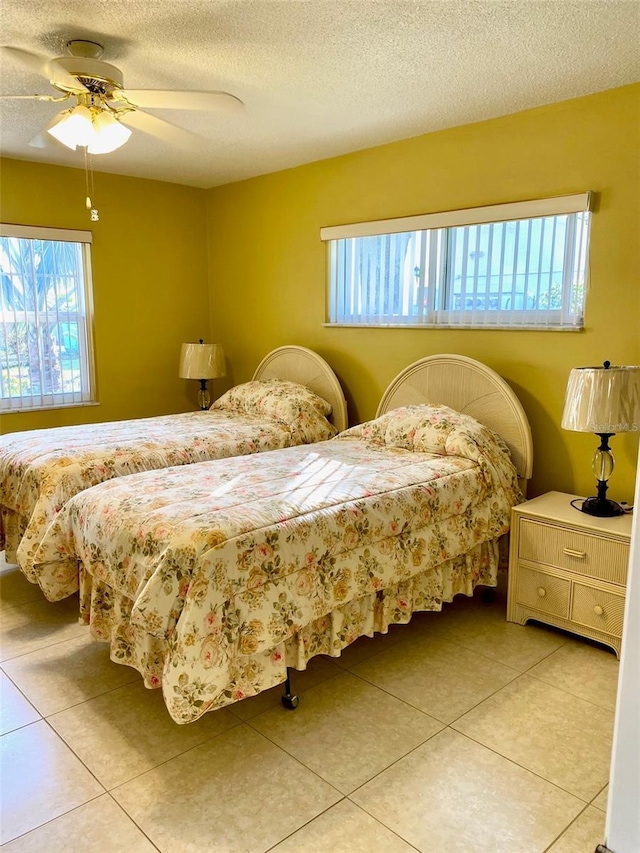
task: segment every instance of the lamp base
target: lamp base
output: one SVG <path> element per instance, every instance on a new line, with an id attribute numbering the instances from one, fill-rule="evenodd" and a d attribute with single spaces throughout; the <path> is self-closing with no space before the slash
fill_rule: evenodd
<path id="1" fill-rule="evenodd" d="M 618 503 L 607 498 L 597 497 L 593 496 L 585 499 L 582 504 L 581 511 L 588 514 L 599 517 L 614 517 L 625 513 Z"/>
<path id="2" fill-rule="evenodd" d="M 209 409 L 211 402 L 210 395 L 207 386 L 207 379 L 200 379 L 200 388 L 198 392 L 198 402 L 202 411 Z"/>

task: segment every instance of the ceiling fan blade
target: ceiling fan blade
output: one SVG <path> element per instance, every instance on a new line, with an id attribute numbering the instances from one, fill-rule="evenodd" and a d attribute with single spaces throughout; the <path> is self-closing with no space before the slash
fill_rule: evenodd
<path id="1" fill-rule="evenodd" d="M 46 69 L 49 61 L 47 57 L 40 55 L 21 49 L 3 45 L 1 48 L 3 56 L 21 65 L 26 69 L 32 72 L 48 78 Z"/>
<path id="2" fill-rule="evenodd" d="M 242 101 L 229 93 L 218 91 L 195 91 L 130 89 L 115 93 L 116 99 L 121 95 L 131 103 L 144 108 L 173 109 L 200 110 L 210 110 L 229 113 L 241 111 L 244 106 Z"/>
<path id="3" fill-rule="evenodd" d="M 170 123 L 162 119 L 139 110 L 135 110 L 126 113 L 118 117 L 121 122 L 126 125 L 167 142 L 185 147 L 195 148 L 202 140 L 198 135 Z"/>
<path id="4" fill-rule="evenodd" d="M 40 149 L 49 147 L 49 140 L 52 140 L 52 137 L 46 134 L 44 131 L 41 131 L 29 141 L 28 146 L 35 148 L 40 148 Z"/>
<path id="5" fill-rule="evenodd" d="M 62 86 L 72 91 L 87 91 L 83 85 L 63 68 L 57 65 L 56 60 L 51 60 L 41 55 L 17 48 L 6 46 L 2 46 L 3 55 L 21 65 L 26 69 Z"/>
<path id="6" fill-rule="evenodd" d="M 49 96 L 34 94 L 30 95 L 0 95 L 1 100 L 24 100 L 28 99 L 39 100 L 49 100 Z"/>

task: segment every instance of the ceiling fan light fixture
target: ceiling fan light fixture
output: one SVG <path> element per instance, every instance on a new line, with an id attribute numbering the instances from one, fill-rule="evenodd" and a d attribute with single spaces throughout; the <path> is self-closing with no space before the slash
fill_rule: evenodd
<path id="1" fill-rule="evenodd" d="M 78 147 L 87 147 L 88 153 L 95 154 L 110 153 L 125 144 L 131 135 L 131 130 L 124 126 L 109 109 L 95 105 L 88 106 L 80 104 L 74 108 L 63 113 L 58 121 L 46 131 L 60 142 L 72 150 Z"/>
<path id="2" fill-rule="evenodd" d="M 48 128 L 47 132 L 71 150 L 75 150 L 77 146 L 88 146 L 94 134 L 91 112 L 87 106 L 79 105 L 69 111 L 64 113 L 59 121 L 53 127 Z"/>
<path id="3" fill-rule="evenodd" d="M 131 130 L 123 125 L 110 111 L 103 109 L 93 116 L 93 128 L 94 134 L 88 146 L 88 152 L 92 154 L 98 154 L 111 153 L 126 143 L 131 135 Z"/>

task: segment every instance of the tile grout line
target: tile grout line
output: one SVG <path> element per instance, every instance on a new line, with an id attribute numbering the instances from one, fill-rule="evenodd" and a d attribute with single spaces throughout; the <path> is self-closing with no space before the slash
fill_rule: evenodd
<path id="1" fill-rule="evenodd" d="M 530 665 L 523 670 L 519 671 L 519 675 L 528 675 L 536 680 L 561 691 L 567 695 L 580 699 L 602 710 L 611 711 L 611 708 L 606 708 L 594 702 L 555 684 L 553 684 L 531 673 L 531 670 L 547 660 L 563 648 L 567 646 L 573 635 L 569 636 L 565 636 L 564 642 L 560 644 L 557 648 L 544 655 L 541 659 Z M 504 666 L 511 666 L 491 658 L 487 658 L 495 663 L 500 663 Z M 601 644 L 595 647 L 603 651 L 608 648 Z M 482 652 L 475 652 L 480 655 L 486 657 Z M 507 683 L 512 683 L 516 679 L 512 679 L 512 681 Z M 563 629 L 555 629 L 560 632 Z M 527 627 L 525 625 L 518 627 Z"/>
<path id="2" fill-rule="evenodd" d="M 28 696 L 18 685 L 11 676 L 0 663 L 0 669 L 3 673 L 11 682 L 18 691 L 23 695 L 26 700 L 43 719 L 47 720 L 56 715 L 77 707 L 93 700 L 109 694 L 119 689 L 129 686 L 135 682 L 135 678 L 128 682 L 115 686 L 93 696 L 87 697 L 62 708 L 46 714 L 41 711 Z M 132 670 L 138 675 L 137 670 Z M 36 651 L 43 651 L 41 649 Z"/>
<path id="3" fill-rule="evenodd" d="M 422 746 L 433 737 L 448 728 L 457 733 L 467 738 L 482 747 L 487 749 L 504 760 L 508 761 L 526 772 L 531 773 L 538 778 L 574 797 L 580 801 L 590 805 L 592 801 L 586 801 L 581 797 L 546 778 L 538 773 L 528 768 L 516 761 L 502 754 L 491 747 L 477 740 L 472 736 L 453 727 L 454 723 L 458 722 L 464 716 L 474 710 L 507 687 L 514 684 L 521 677 L 527 675 L 527 671 L 521 672 L 508 682 L 497 689 L 461 714 L 453 720 L 447 723 L 413 705 L 409 702 L 388 692 L 385 688 L 371 682 L 359 675 L 349 670 L 345 670 L 352 675 L 386 693 L 411 708 L 418 711 L 442 724 L 443 728 L 426 739 L 404 755 L 395 760 L 387 767 L 377 773 L 368 780 L 363 785 L 375 778 L 381 773 L 388 769 L 403 758 L 409 755 L 414 751 Z M 592 799 L 596 798 L 606 786 L 607 782 Z M 566 693 L 574 698 L 581 698 L 572 694 Z M 601 710 L 607 710 L 600 707 L 593 705 Z M 352 792 L 346 796 L 351 797 Z"/>
<path id="4" fill-rule="evenodd" d="M 111 800 L 136 827 L 159 853 L 163 853 L 160 847 L 154 843 L 147 833 L 116 799 L 112 795 L 111 791 L 107 791 L 107 796 L 109 796 Z"/>
<path id="5" fill-rule="evenodd" d="M 447 727 L 475 709 L 497 693 L 509 685 L 514 683 L 523 673 L 518 673 L 512 678 L 504 684 L 497 688 L 464 711 L 459 716 L 448 722 L 441 720 L 432 713 L 427 712 L 408 701 L 392 693 L 386 688 L 376 683 L 353 671 L 346 670 L 355 677 L 376 688 L 412 708 L 419 711 L 425 715 Z"/>
<path id="6" fill-rule="evenodd" d="M 44 718 L 39 722 L 44 722 L 55 737 L 60 739 L 65 746 L 69 749 L 74 756 L 82 765 L 86 770 L 95 780 L 103 790 L 103 792 L 108 793 L 107 789 L 94 773 L 85 763 L 60 733 L 59 734 L 50 723 L 48 719 Z"/>
<path id="7" fill-rule="evenodd" d="M 586 800 L 577 794 L 546 778 L 535 771 L 528 768 L 513 759 L 506 756 L 489 746 L 477 740 L 471 735 L 454 728 L 452 726 L 448 726 L 451 730 L 464 737 L 470 740 L 474 743 L 488 750 L 503 759 L 531 774 L 578 800 L 586 805 L 590 805 L 591 801 Z"/>
<path id="8" fill-rule="evenodd" d="M 94 797 L 92 797 L 84 802 L 77 805 L 72 808 L 46 820 L 34 827 L 12 838 L 5 841 L 0 845 L 0 849 L 17 840 L 23 838 L 31 833 L 43 828 L 57 820 L 76 811 L 86 805 L 95 801 L 108 794 L 107 790 Z"/>
<path id="9" fill-rule="evenodd" d="M 6 599 L 0 598 L 0 614 L 5 608 L 8 610 L 27 605 L 31 605 L 42 602 L 46 602 L 48 599 L 41 597 L 37 597 L 26 601 L 11 603 Z M 0 574 L 0 578 L 2 577 Z"/>
<path id="10" fill-rule="evenodd" d="M 542 852 L 543 853 L 548 853 L 552 848 L 560 839 L 577 821 L 586 811 L 589 807 L 590 804 L 586 804 L 585 806 L 568 825 L 564 827 L 564 828 Z"/>
<path id="11" fill-rule="evenodd" d="M 540 779 L 546 783 L 578 800 L 583 806 L 577 815 L 567 824 L 563 827 L 559 835 L 553 840 L 553 845 L 563 833 L 564 834 L 577 819 L 592 803 L 586 801 L 556 784 L 501 754 L 461 732 L 448 726 L 446 726 L 404 755 L 394 761 L 387 767 L 380 771 L 348 794 L 347 798 L 373 818 L 392 831 L 382 820 L 369 812 L 365 807 L 351 800 L 352 795 L 379 776 L 423 746 L 430 740 L 448 729 L 468 739 L 495 754 L 500 758 Z M 548 847 L 539 853 L 548 853 Z M 402 840 L 407 841 L 401 836 Z"/>
<path id="12" fill-rule="evenodd" d="M 345 795 L 342 799 L 329 806 L 317 815 L 307 821 L 284 837 L 280 839 L 272 845 L 266 849 L 263 853 L 268 853 L 276 847 L 303 829 L 315 820 L 325 814 L 332 808 L 345 800 Z"/>
<path id="13" fill-rule="evenodd" d="M 255 727 L 250 722 L 265 713 L 267 713 L 274 709 L 269 709 L 256 715 L 245 722 L 250 725 L 251 728 L 279 749 L 292 758 L 327 784 L 331 785 L 331 787 L 335 787 L 316 771 L 304 763 L 301 759 L 289 752 L 286 748 L 279 744 L 266 734 Z M 407 753 L 393 760 L 387 767 L 383 768 L 366 781 L 359 785 L 352 791 L 347 794 L 343 794 L 343 798 L 349 798 L 354 791 L 359 789 L 363 785 L 370 781 L 381 773 L 388 769 L 400 760 L 408 755 L 412 752 L 425 744 L 430 739 L 445 729 L 442 728 L 430 735 L 423 741 L 410 749 Z M 433 717 L 425 713 L 406 702 L 405 701 L 392 696 L 395 699 L 413 710 L 416 710 L 423 714 L 424 716 L 434 720 L 439 723 L 444 727 L 447 725 Z M 348 673 L 346 674 L 354 675 L 350 671 L 346 670 L 343 674 Z M 308 688 L 309 691 L 314 688 Z M 341 794 L 343 793 L 336 788 Z M 363 678 L 362 680 L 368 684 Z M 387 692 L 379 688 L 383 692 Z"/>
<path id="14" fill-rule="evenodd" d="M 366 683 L 379 689 L 411 708 L 420 712 L 442 724 L 444 727 L 427 738 L 421 743 L 417 745 L 402 756 L 399 757 L 366 781 L 345 796 L 350 802 L 354 802 L 350 798 L 357 790 L 370 782 L 382 773 L 386 772 L 397 763 L 421 747 L 438 734 L 444 731 L 448 728 L 460 735 L 464 737 L 468 737 L 468 739 L 493 753 L 500 758 L 510 763 L 526 772 L 531 774 L 542 781 L 569 795 L 579 802 L 583 804 L 583 807 L 573 820 L 562 829 L 562 831 L 558 837 L 563 834 L 588 807 L 592 803 L 586 801 L 581 797 L 544 777 L 532 770 L 505 756 L 488 746 L 482 743 L 471 736 L 459 731 L 451 726 L 468 713 L 478 707 L 490 698 L 508 686 L 513 684 L 519 678 L 528 674 L 530 669 L 531 669 L 554 654 L 566 644 L 568 640 L 568 637 L 564 642 L 544 656 L 538 661 L 530 665 L 527 669 L 520 671 L 506 664 L 500 664 L 502 665 L 515 670 L 517 674 L 505 684 L 501 686 L 475 704 L 449 723 L 444 723 L 436 717 L 411 704 L 411 703 L 391 693 L 384 688 L 370 681 L 359 674 L 354 672 L 350 669 L 345 669 L 345 671 Z M 388 650 L 381 650 L 353 665 L 354 667 L 368 660 L 370 660 L 382 652 Z M 393 832 L 393 830 L 373 815 L 367 812 L 371 818 L 379 822 L 388 829 Z M 495 663 L 502 663 L 477 652 L 476 653 Z M 274 742 L 274 745 L 278 747 L 288 754 L 290 755 L 289 752 L 278 744 Z M 296 759 L 311 772 L 315 772 L 301 761 Z M 575 698 L 582 698 L 566 691 L 562 691 Z M 464 649 L 470 651 L 469 649 L 457 643 L 452 643 Z M 360 808 L 364 808 L 355 802 L 353 804 Z M 599 791 L 594 798 L 598 796 L 601 791 Z M 407 841 L 403 837 L 402 841 Z M 605 785 L 601 790 L 604 790 Z M 555 843 L 556 838 L 552 843 Z M 452 642 L 448 640 L 445 642 Z M 536 680 L 541 681 L 541 679 L 537 679 Z M 595 705 L 594 705 L 594 707 L 600 707 Z M 256 729 L 253 725 L 252 728 Z"/>
<path id="15" fill-rule="evenodd" d="M 100 783 L 105 789 L 106 793 L 111 793 L 121 787 L 163 766 L 171 761 L 184 755 L 235 729 L 242 725 L 242 721 L 238 719 L 235 723 L 223 731 L 217 733 L 206 738 L 199 743 L 192 746 L 172 756 L 124 781 L 119 783 L 111 788 L 107 788 L 101 781 Z M 64 737 L 53 729 L 54 731 L 74 753 L 87 769 L 91 772 L 89 768 L 75 752 L 71 746 L 64 738 Z M 127 813 L 123 806 L 119 806 Z"/>
<path id="16" fill-rule="evenodd" d="M 606 806 L 605 809 L 600 809 L 600 807 L 594 805 L 594 801 L 601 795 L 608 786 L 609 782 L 607 782 L 599 792 L 593 798 L 590 802 L 589 804 L 594 806 L 594 807 L 599 809 L 605 813 L 606 813 Z"/>
<path id="17" fill-rule="evenodd" d="M 564 641 L 556 648 L 545 654 L 538 660 L 534 663 L 530 664 L 523 670 L 518 669 L 514 666 L 487 655 L 482 652 L 454 640 L 442 638 L 439 638 L 441 642 L 445 642 L 473 653 L 495 664 L 514 670 L 517 674 L 504 685 L 497 690 L 499 690 L 515 681 L 519 676 L 528 675 L 538 681 L 546 684 L 559 690 L 567 695 L 583 700 L 594 706 L 606 711 L 611 709 L 602 706 L 592 701 L 556 685 L 549 682 L 535 675 L 531 674 L 531 670 L 539 665 L 559 651 L 567 645 L 571 637 L 565 636 Z M 375 652 L 371 655 L 351 666 L 356 667 L 371 660 L 382 653 L 390 650 L 388 649 L 384 649 Z M 388 692 L 383 688 L 355 672 L 350 667 L 345 667 L 346 671 L 379 688 Z M 408 639 L 401 639 L 394 644 L 395 645 L 388 648 L 394 648 L 399 644 L 411 641 Z M 463 713 L 467 713 L 478 705 L 474 705 Z M 488 696 L 476 704 L 482 704 L 480 703 L 490 696 Z M 499 691 L 494 691 L 494 693 L 490 694 L 491 696 Z M 410 704 L 412 703 L 407 702 L 412 707 L 417 707 Z M 527 627 L 525 626 L 517 626 L 520 627 Z M 389 694 L 393 696 L 395 694 Z"/>
<path id="18" fill-rule="evenodd" d="M 306 770 L 310 772 L 325 784 L 329 786 L 339 794 L 342 800 L 348 796 L 341 791 L 334 785 L 324 778 L 316 771 L 312 768 L 307 766 L 301 759 L 291 753 L 284 747 L 274 741 L 269 736 L 252 725 L 250 720 L 245 723 L 251 730 L 271 744 L 283 753 L 289 757 Z"/>
<path id="19" fill-rule="evenodd" d="M 0 660 L 0 665 L 3 665 L 11 661 L 19 659 L 33 653 L 39 652 L 57 645 L 77 639 L 81 636 L 80 633 L 75 637 L 68 637 L 64 639 L 51 642 L 41 646 L 11 656 Z M 80 627 L 86 627 L 85 625 Z"/>
<path id="20" fill-rule="evenodd" d="M 0 845 L 0 849 L 6 845 L 37 831 L 58 820 L 77 811 L 90 803 L 95 802 L 105 796 L 109 797 L 111 800 L 147 839 L 152 846 L 161 853 L 161 849 L 152 841 L 144 831 L 136 822 L 111 795 L 109 791 L 105 790 L 104 792 L 68 810 L 45 821 L 29 830 L 6 841 Z"/>
<path id="21" fill-rule="evenodd" d="M 419 849 L 405 839 L 381 821 L 374 817 L 359 805 L 350 800 L 348 795 L 344 795 L 342 799 L 328 807 L 305 823 L 267 849 L 262 853 L 269 853 L 282 843 L 287 840 L 341 803 L 346 801 L 361 811 L 400 840 L 406 844 L 418 853 L 420 853 Z"/>
<path id="22" fill-rule="evenodd" d="M 100 797 L 109 792 L 91 770 L 80 758 L 70 746 L 49 723 L 47 719 L 43 718 L 28 725 L 31 726 L 40 723 L 44 723 L 55 738 L 59 738 L 62 742 L 70 751 L 73 755 L 81 764 L 83 768 L 87 771 L 102 790 L 99 794 L 86 800 L 85 802 L 49 819 L 27 831 L 27 832 L 6 841 L 3 845 L 25 835 L 50 823 L 54 820 L 75 810 L 88 803 L 96 800 Z M 21 728 L 27 728 L 27 726 Z"/>
<path id="23" fill-rule="evenodd" d="M 450 726 L 508 686 L 513 684 L 519 678 L 528 674 L 530 670 L 562 648 L 562 645 L 555 649 L 535 663 L 530 665 L 527 669 L 521 671 L 512 666 L 496 660 L 452 641 L 446 640 L 445 642 L 476 654 L 501 666 L 513 670 L 516 674 L 504 684 L 497 688 L 449 722 L 442 721 L 432 713 L 427 712 L 408 701 L 392 693 L 388 689 L 358 673 L 349 668 L 346 671 L 368 684 L 373 686 L 413 708 L 436 720 L 446 726 Z M 381 653 L 376 652 L 375 654 L 352 666 L 356 667 Z M 583 698 L 567 691 L 562 690 L 566 694 L 579 699 Z M 594 704 L 590 703 L 603 710 L 608 710 Z M 552 687 L 556 687 L 546 682 L 542 682 Z M 536 681 L 543 681 L 537 677 Z"/>
<path id="24" fill-rule="evenodd" d="M 18 685 L 14 681 L 0 664 L 0 670 L 4 676 L 19 693 L 28 704 L 38 715 L 40 719 L 31 721 L 28 723 L 24 723 L 3 733 L 0 737 L 4 737 L 4 736 L 41 720 L 45 719 L 41 712 L 37 709 Z"/>

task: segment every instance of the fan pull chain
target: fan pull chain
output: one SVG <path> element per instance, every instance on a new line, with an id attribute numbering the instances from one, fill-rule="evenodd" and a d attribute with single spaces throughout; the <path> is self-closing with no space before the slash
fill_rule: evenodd
<path id="1" fill-rule="evenodd" d="M 85 145 L 84 150 L 85 168 L 86 190 L 86 199 L 85 201 L 86 207 L 90 212 L 90 221 L 99 221 L 99 213 L 97 208 L 93 207 L 91 196 L 94 196 L 94 178 L 92 164 L 92 156 L 88 153 L 88 149 Z"/>

